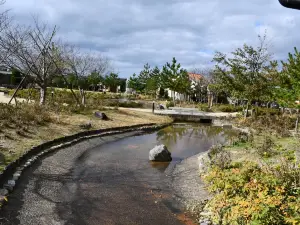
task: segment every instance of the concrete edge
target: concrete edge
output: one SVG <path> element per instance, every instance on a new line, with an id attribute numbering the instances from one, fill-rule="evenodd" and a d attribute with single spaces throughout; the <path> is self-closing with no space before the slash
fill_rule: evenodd
<path id="1" fill-rule="evenodd" d="M 3 206 L 8 200 L 9 193 L 12 192 L 17 182 L 21 176 L 24 170 L 32 165 L 35 161 L 41 157 L 58 150 L 67 147 L 71 146 L 84 140 L 90 139 L 98 137 L 119 134 L 139 130 L 145 132 L 155 131 L 156 130 L 161 129 L 172 124 L 172 123 L 161 124 L 149 123 L 148 124 L 144 124 L 104 129 L 85 131 L 77 133 L 72 135 L 59 138 L 53 140 L 31 148 L 27 151 L 20 157 L 16 160 L 7 165 L 5 169 L 0 174 L 0 211 Z"/>

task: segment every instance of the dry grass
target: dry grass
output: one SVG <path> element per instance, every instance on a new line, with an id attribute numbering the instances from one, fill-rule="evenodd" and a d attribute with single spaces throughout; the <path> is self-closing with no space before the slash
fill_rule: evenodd
<path id="1" fill-rule="evenodd" d="M 105 114 L 108 116 L 109 120 L 105 121 L 99 119 L 94 116 L 94 111 L 99 111 L 103 112 L 103 110 L 96 110 L 86 109 L 76 113 L 77 114 L 63 111 L 53 110 L 54 108 L 34 106 L 36 105 L 9 106 L 2 104 L 0 107 L 0 172 L 4 167 L 5 165 L 19 157 L 25 151 L 44 142 L 83 131 L 79 126 L 90 122 L 92 125 L 92 129 L 110 128 L 149 123 L 156 123 L 158 124 L 171 122 L 171 118 L 154 115 L 150 113 L 132 111 L 123 109 L 121 110 L 116 109 L 104 110 Z"/>

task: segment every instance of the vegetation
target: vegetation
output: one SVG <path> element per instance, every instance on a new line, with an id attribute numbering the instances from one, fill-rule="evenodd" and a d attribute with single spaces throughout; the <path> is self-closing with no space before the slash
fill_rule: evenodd
<path id="1" fill-rule="evenodd" d="M 144 67 L 144 69 L 140 73 L 138 77 L 135 73 L 129 78 L 129 87 L 141 93 L 149 94 L 156 97 L 157 93 L 161 97 L 165 97 L 164 89 L 168 89 L 174 92 L 177 92 L 183 94 L 188 94 L 190 91 L 191 83 L 189 78 L 188 73 L 185 69 L 181 68 L 181 66 L 174 57 L 171 63 L 167 62 L 163 67 L 161 71 L 156 67 L 152 69 L 148 63 Z M 156 92 L 159 90 L 159 93 Z M 172 100 L 175 101 L 175 98 Z"/>
<path id="2" fill-rule="evenodd" d="M 263 115 L 256 118 L 240 118 L 236 120 L 237 125 L 254 129 L 250 134 L 243 134 L 234 139 L 225 146 L 215 146 L 209 151 L 210 162 L 208 165 L 208 170 L 202 174 L 202 178 L 206 182 L 209 191 L 213 194 L 213 198 L 206 204 L 205 209 L 212 213 L 210 219 L 217 224 L 300 224 L 299 200 L 300 194 L 300 163 L 298 158 L 300 153 L 299 142 L 299 138 L 290 136 L 290 131 L 293 127 L 293 119 L 288 115 Z"/>
<path id="3" fill-rule="evenodd" d="M 217 104 L 213 105 L 210 109 L 209 106 L 206 104 L 198 104 L 198 108 L 200 111 L 211 112 L 240 112 L 244 109 L 243 108 L 242 106 L 237 106 L 226 104 Z"/>
<path id="4" fill-rule="evenodd" d="M 283 158 L 280 164 L 260 166 L 258 164 L 250 162 L 242 163 L 233 163 L 223 169 L 215 165 L 204 178 L 209 185 L 209 190 L 215 194 L 214 198 L 208 204 L 213 213 L 213 221 L 219 224 L 234 224 L 238 225 L 243 224 L 300 224 L 300 218 L 299 208 L 300 202 L 300 169 L 298 165 L 288 158 Z"/>

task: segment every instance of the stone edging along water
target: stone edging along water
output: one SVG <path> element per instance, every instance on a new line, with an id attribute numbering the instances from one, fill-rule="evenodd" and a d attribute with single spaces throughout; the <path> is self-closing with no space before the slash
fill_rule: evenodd
<path id="1" fill-rule="evenodd" d="M 149 124 L 144 124 L 112 128 L 95 130 L 91 130 L 78 133 L 72 135 L 59 138 L 53 140 L 34 147 L 27 151 L 20 157 L 8 165 L 0 174 L 0 210 L 4 203 L 6 202 L 10 192 L 12 192 L 23 171 L 27 168 L 31 166 L 35 161 L 41 157 L 60 149 L 73 145 L 79 142 L 84 140 L 103 136 L 107 136 L 117 134 L 134 131 L 152 131 L 160 129 L 170 125 L 170 123 L 164 124 L 147 123 Z"/>

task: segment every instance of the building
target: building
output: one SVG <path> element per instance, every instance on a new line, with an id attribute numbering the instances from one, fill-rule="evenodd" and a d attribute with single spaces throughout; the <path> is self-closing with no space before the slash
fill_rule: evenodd
<path id="1" fill-rule="evenodd" d="M 7 86 L 11 84 L 11 76 L 12 74 L 11 69 L 3 65 L 0 65 L 0 86 Z"/>
<path id="2" fill-rule="evenodd" d="M 186 96 L 188 95 L 178 93 L 168 89 L 168 96 L 173 99 L 182 101 L 191 99 L 193 97 L 191 96 Z M 194 89 L 199 82 L 203 79 L 203 75 L 189 72 L 188 75 L 191 82 L 191 88 Z"/>

